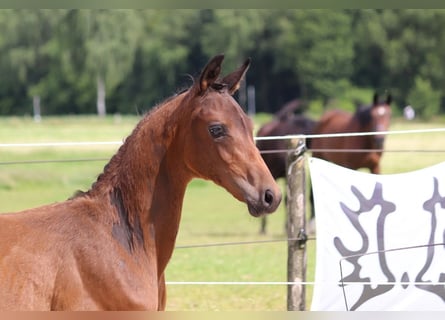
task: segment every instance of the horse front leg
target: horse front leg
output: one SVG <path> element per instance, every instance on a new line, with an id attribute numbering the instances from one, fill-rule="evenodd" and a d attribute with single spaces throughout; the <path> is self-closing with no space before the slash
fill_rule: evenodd
<path id="1" fill-rule="evenodd" d="M 372 167 L 370 169 L 371 173 L 374 174 L 379 174 L 381 173 L 380 164 L 378 163 L 376 164 Z"/>
<path id="2" fill-rule="evenodd" d="M 258 232 L 262 235 L 265 235 L 266 234 L 266 230 L 267 220 L 266 216 L 262 216 L 264 217 L 261 217 L 261 223 L 260 232 Z"/>
<path id="3" fill-rule="evenodd" d="M 370 168 L 369 169 L 372 174 L 379 174 L 381 173 L 381 169 L 380 164 L 381 154 L 377 153 L 372 153 L 367 157 L 367 161 L 365 163 L 364 167 Z"/>

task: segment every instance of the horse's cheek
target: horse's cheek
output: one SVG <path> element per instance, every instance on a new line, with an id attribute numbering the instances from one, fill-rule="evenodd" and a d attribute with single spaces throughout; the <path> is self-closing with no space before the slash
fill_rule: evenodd
<path id="1" fill-rule="evenodd" d="M 196 177 L 207 179 L 211 179 L 215 174 L 213 171 L 220 165 L 214 163 L 214 155 L 215 151 L 212 147 L 208 149 L 202 147 L 209 144 L 204 141 L 195 141 L 195 142 L 191 144 L 189 148 L 185 148 L 187 149 L 184 159 L 187 167 L 193 172 Z"/>
<path id="2" fill-rule="evenodd" d="M 224 146 L 219 146 L 217 149 L 218 157 L 215 158 L 222 162 L 218 164 L 219 166 L 230 167 L 233 161 L 233 155 L 232 151 Z"/>

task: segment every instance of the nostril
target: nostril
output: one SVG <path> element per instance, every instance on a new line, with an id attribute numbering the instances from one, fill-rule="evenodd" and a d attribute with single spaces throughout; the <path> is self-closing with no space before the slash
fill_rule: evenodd
<path id="1" fill-rule="evenodd" d="M 274 196 L 272 191 L 268 189 L 265 192 L 264 196 L 264 200 L 267 205 L 270 206 L 271 206 L 274 200 Z"/>

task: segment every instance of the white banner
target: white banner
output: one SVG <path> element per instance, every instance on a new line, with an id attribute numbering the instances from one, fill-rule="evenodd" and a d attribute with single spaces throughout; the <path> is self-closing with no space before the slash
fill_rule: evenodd
<path id="1" fill-rule="evenodd" d="M 432 167 L 408 173 L 388 175 L 376 175 L 352 170 L 315 158 L 309 158 L 312 185 L 314 192 L 316 223 L 316 263 L 314 291 L 311 310 L 372 310 L 376 311 L 395 310 L 445 310 L 445 162 Z"/>

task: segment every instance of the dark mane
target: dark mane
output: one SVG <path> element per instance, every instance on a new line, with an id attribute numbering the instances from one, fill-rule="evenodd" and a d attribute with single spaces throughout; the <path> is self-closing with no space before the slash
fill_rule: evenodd
<path id="1" fill-rule="evenodd" d="M 277 118 L 281 120 L 284 120 L 289 117 L 295 114 L 302 115 L 304 111 L 302 107 L 303 102 L 299 99 L 293 99 L 282 106 L 280 110 L 275 113 L 275 118 Z"/>
<path id="2" fill-rule="evenodd" d="M 169 102 L 180 95 L 186 92 L 191 88 L 189 87 L 180 89 L 174 94 L 166 98 L 162 101 L 158 103 L 153 107 L 148 110 L 144 115 L 144 117 L 148 115 L 153 112 L 161 106 Z"/>
<path id="3" fill-rule="evenodd" d="M 115 207 L 117 211 L 118 217 L 118 221 L 113 224 L 112 231 L 113 236 L 119 241 L 128 252 L 133 252 L 137 244 L 143 246 L 143 241 L 144 239 L 140 221 L 136 216 L 136 219 L 130 215 L 124 203 L 122 192 L 117 186 L 111 193 L 110 197 L 111 205 Z"/>
<path id="4" fill-rule="evenodd" d="M 78 190 L 68 199 L 74 199 L 79 197 L 83 197 L 89 195 L 93 189 L 105 179 L 110 179 L 109 173 L 116 174 L 117 172 L 116 167 L 118 167 L 122 160 L 122 155 L 127 152 L 128 145 L 127 141 L 132 139 L 137 133 L 145 124 L 156 111 L 190 89 L 191 88 L 187 88 L 180 91 L 181 92 L 176 93 L 150 109 L 143 115 L 141 119 L 133 130 L 124 140 L 122 144 L 104 167 L 102 172 L 98 175 L 96 180 L 87 191 Z"/>
<path id="5" fill-rule="evenodd" d="M 358 107 L 354 115 L 358 120 L 361 126 L 365 126 L 371 122 L 371 112 L 372 106 L 370 105 L 362 105 Z"/>

